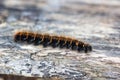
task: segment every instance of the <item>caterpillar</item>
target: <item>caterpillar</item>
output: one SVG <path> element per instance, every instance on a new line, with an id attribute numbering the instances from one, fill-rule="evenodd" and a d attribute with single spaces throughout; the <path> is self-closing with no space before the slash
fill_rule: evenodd
<path id="1" fill-rule="evenodd" d="M 18 31 L 20 32 L 16 32 L 14 36 L 14 41 L 17 42 L 25 42 L 29 44 L 39 45 L 43 45 L 43 47 L 45 47 L 50 46 L 54 48 L 58 47 L 61 48 L 65 48 L 73 50 L 76 50 L 80 52 L 80 51 L 84 51 L 86 53 L 92 51 L 92 46 L 90 44 L 80 41 L 76 39 L 74 39 L 70 37 L 61 36 L 53 35 L 45 34 L 35 33 L 28 31 Z"/>

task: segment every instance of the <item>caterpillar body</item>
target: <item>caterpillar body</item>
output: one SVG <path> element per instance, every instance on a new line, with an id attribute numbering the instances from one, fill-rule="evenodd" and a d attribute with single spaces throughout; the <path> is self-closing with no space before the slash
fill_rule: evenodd
<path id="1" fill-rule="evenodd" d="M 46 34 L 32 33 L 34 32 L 24 31 L 21 31 L 17 32 L 14 36 L 14 41 L 17 42 L 25 42 L 29 44 L 39 45 L 43 45 L 43 47 L 52 46 L 53 48 L 57 47 L 61 48 L 65 48 L 80 51 L 78 52 L 83 51 L 86 53 L 92 51 L 92 46 L 89 44 L 83 42 L 76 39 L 70 38 L 71 37 L 59 36 Z"/>

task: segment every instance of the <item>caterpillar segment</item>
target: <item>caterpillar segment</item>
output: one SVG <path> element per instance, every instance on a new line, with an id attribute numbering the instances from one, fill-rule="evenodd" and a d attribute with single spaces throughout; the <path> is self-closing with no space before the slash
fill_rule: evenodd
<path id="1" fill-rule="evenodd" d="M 50 45 L 54 48 L 58 46 L 60 41 L 60 38 L 57 36 L 51 36 L 51 38 Z"/>
<path id="2" fill-rule="evenodd" d="M 40 45 L 43 41 L 43 37 L 45 37 L 41 34 L 36 34 L 35 40 L 34 41 L 34 45 Z"/>
<path id="3" fill-rule="evenodd" d="M 43 45 L 43 47 L 45 47 L 49 46 L 51 40 L 51 36 L 48 34 L 44 34 L 43 37 L 44 35 L 42 43 Z"/>

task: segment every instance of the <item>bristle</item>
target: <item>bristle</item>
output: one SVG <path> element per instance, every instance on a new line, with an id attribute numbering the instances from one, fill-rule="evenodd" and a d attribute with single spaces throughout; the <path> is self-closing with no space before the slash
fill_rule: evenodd
<path id="1" fill-rule="evenodd" d="M 65 48 L 80 51 L 78 52 L 84 51 L 86 53 L 92 51 L 92 46 L 88 44 L 83 42 L 76 39 L 70 38 L 71 37 L 59 36 L 55 36 L 57 35 L 52 36 L 48 34 L 43 34 L 35 33 L 28 31 L 19 31 L 21 32 L 17 32 L 14 36 L 14 41 L 17 42 L 25 42 L 29 44 L 40 45 L 40 44 L 44 46 L 42 47 L 52 46 L 53 48 L 57 47 L 61 48 Z"/>
<path id="2" fill-rule="evenodd" d="M 66 38 L 67 42 L 66 40 L 66 48 L 69 49 L 70 48 L 72 43 L 72 39 L 70 38 Z"/>
<path id="3" fill-rule="evenodd" d="M 54 48 L 58 46 L 59 44 L 60 39 L 59 41 L 60 38 L 57 36 L 51 36 L 51 38 L 50 45 Z"/>
<path id="4" fill-rule="evenodd" d="M 62 36 L 60 37 L 59 46 L 60 48 L 64 48 L 66 43 L 66 38 Z"/>
<path id="5" fill-rule="evenodd" d="M 49 43 L 51 40 L 51 36 L 48 34 L 44 34 L 43 43 L 42 42 L 43 46 L 43 47 L 47 47 L 50 43 Z"/>
<path id="6" fill-rule="evenodd" d="M 42 43 L 43 41 L 43 35 L 41 34 L 36 34 L 35 40 L 34 41 L 34 45 L 38 45 Z"/>

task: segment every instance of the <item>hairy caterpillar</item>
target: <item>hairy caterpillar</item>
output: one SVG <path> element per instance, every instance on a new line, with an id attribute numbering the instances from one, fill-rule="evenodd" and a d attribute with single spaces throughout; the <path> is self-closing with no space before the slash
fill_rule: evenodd
<path id="1" fill-rule="evenodd" d="M 88 44 L 83 42 L 76 39 L 70 38 L 71 37 L 59 36 L 54 35 L 44 34 L 35 33 L 28 31 L 21 31 L 17 32 L 14 36 L 14 41 L 17 42 L 27 42 L 29 44 L 40 45 L 40 44 L 44 46 L 44 47 L 51 46 L 54 48 L 57 47 L 61 48 L 65 48 L 80 51 L 78 52 L 83 51 L 86 53 L 92 51 L 92 46 Z"/>

